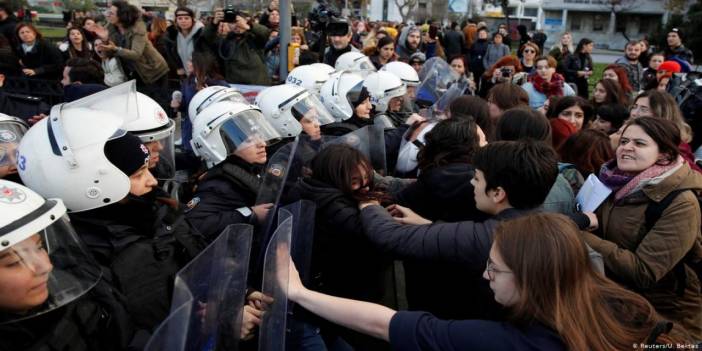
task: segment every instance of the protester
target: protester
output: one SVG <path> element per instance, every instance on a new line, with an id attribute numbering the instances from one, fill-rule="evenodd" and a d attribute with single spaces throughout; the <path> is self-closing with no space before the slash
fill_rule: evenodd
<path id="1" fill-rule="evenodd" d="M 665 54 L 661 52 L 662 53 L 655 53 L 650 55 L 649 60 L 649 64 L 647 68 L 645 68 L 642 74 L 642 90 L 648 90 L 653 89 L 657 87 L 657 79 L 656 74 L 659 67 L 665 60 Z"/>
<path id="2" fill-rule="evenodd" d="M 574 48 L 572 42 L 572 35 L 568 32 L 564 32 L 561 36 L 559 42 L 553 46 L 548 55 L 553 57 L 558 63 L 558 72 L 563 74 L 565 71 L 565 60 L 568 56 L 577 52 Z"/>
<path id="3" fill-rule="evenodd" d="M 378 41 L 377 46 L 373 49 L 373 53 L 369 57 L 371 61 L 377 70 L 379 70 L 386 64 L 395 60 L 397 56 L 395 52 L 395 48 L 393 39 L 389 37 L 384 37 Z"/>
<path id="4" fill-rule="evenodd" d="M 633 98 L 637 92 L 633 88 L 629 81 L 626 70 L 621 66 L 617 64 L 611 64 L 606 66 L 603 72 L 603 79 L 609 79 L 613 80 L 619 84 L 626 94 Z"/>
<path id="5" fill-rule="evenodd" d="M 269 38 L 269 30 L 265 27 L 252 21 L 248 14 L 239 11 L 235 17 L 234 23 L 224 23 L 224 11 L 217 11 L 211 24 L 206 27 L 203 33 L 203 38 L 207 44 L 217 49 L 215 53 L 222 64 L 223 73 L 226 80 L 231 83 L 240 84 L 269 85 L 271 80 L 266 69 L 263 50 Z"/>
<path id="6" fill-rule="evenodd" d="M 414 26 L 410 26 L 403 29 L 399 37 L 397 42 L 396 53 L 398 54 L 399 60 L 405 62 L 409 62 L 412 55 L 420 51 L 421 39 L 421 33 L 419 28 Z"/>
<path id="7" fill-rule="evenodd" d="M 581 39 L 572 55 L 568 55 L 563 58 L 563 65 L 567 82 L 575 84 L 578 96 L 587 99 L 589 95 L 588 86 L 588 80 L 593 73 L 593 63 L 591 55 L 594 44 L 592 40 L 585 38 Z"/>
<path id="8" fill-rule="evenodd" d="M 596 107 L 612 104 L 618 104 L 622 106 L 627 107 L 629 104 L 630 99 L 624 92 L 621 87 L 616 81 L 609 79 L 600 79 L 595 85 L 591 102 Z"/>
<path id="9" fill-rule="evenodd" d="M 682 31 L 678 28 L 673 28 L 667 35 L 667 46 L 665 49 L 666 60 L 670 60 L 675 59 L 679 60 L 687 64 L 688 68 L 685 72 L 690 71 L 689 67 L 694 63 L 694 59 L 693 52 L 689 49 L 685 47 L 682 42 L 684 38 Z"/>
<path id="10" fill-rule="evenodd" d="M 641 53 L 641 47 L 638 41 L 629 41 L 625 47 L 625 56 L 618 59 L 614 62 L 625 68 L 629 82 L 636 93 L 642 89 L 641 81 L 643 74 L 643 67 L 639 61 L 639 57 Z"/>
<path id="11" fill-rule="evenodd" d="M 610 160 L 614 157 L 614 152 L 611 147 L 608 135 L 598 130 L 590 129 L 583 129 L 572 135 L 562 144 L 558 151 L 562 162 L 573 164 L 583 178 L 585 178 L 589 175 L 598 173 L 603 164 Z M 575 193 L 580 189 L 573 189 Z"/>
<path id="12" fill-rule="evenodd" d="M 603 104 L 595 109 L 595 118 L 592 123 L 590 128 L 599 130 L 609 135 L 617 132 L 622 126 L 624 122 L 629 116 L 629 111 L 624 105 L 616 104 Z"/>
<path id="13" fill-rule="evenodd" d="M 483 58 L 483 68 L 487 70 L 493 66 L 499 60 L 504 57 L 510 55 L 510 51 L 508 46 L 503 43 L 504 38 L 502 33 L 497 33 L 493 34 L 493 39 L 492 43 L 488 44 L 486 52 Z"/>
<path id="14" fill-rule="evenodd" d="M 583 235 L 586 242 L 604 256 L 607 272 L 607 276 L 637 292 L 646 298 L 664 318 L 680 324 L 694 339 L 700 339 L 702 311 L 699 292 L 700 282 L 688 263 L 700 257 L 702 250 L 700 246 L 700 208 L 694 191 L 702 190 L 702 176 L 690 168 L 679 155 L 678 146 L 681 142 L 679 130 L 672 122 L 653 117 L 639 117 L 631 121 L 625 126 L 616 153 L 616 158 L 604 165 L 599 173 L 599 179 L 614 192 L 594 213 L 587 214 L 590 219 L 590 226 L 599 228 L 593 233 Z M 654 201 L 666 204 L 654 219 L 647 209 Z"/>
<path id="15" fill-rule="evenodd" d="M 104 84 L 111 87 L 124 83 L 127 79 L 126 73 L 125 73 L 119 60 L 115 56 L 110 56 L 101 49 L 103 41 L 97 38 L 94 42 L 95 50 L 96 54 L 100 60 L 101 66 L 104 73 Z"/>
<path id="16" fill-rule="evenodd" d="M 489 280 L 495 301 L 510 309 L 512 319 L 508 322 L 472 320 L 462 321 L 442 321 L 425 312 L 397 312 L 379 305 L 334 297 L 308 290 L 304 287 L 294 266 L 290 265 L 289 298 L 315 314 L 346 327 L 386 340 L 397 350 L 444 349 L 455 347 L 470 349 L 524 349 L 533 348 L 555 350 L 624 349 L 647 342 L 669 343 L 676 339 L 660 330 L 664 321 L 647 301 L 594 271 L 588 263 L 586 248 L 575 226 L 565 217 L 553 214 L 537 214 L 509 221 L 495 228 L 495 238 L 481 278 Z M 595 332 L 586 330 L 592 327 L 594 322 L 598 326 Z"/>
<path id="17" fill-rule="evenodd" d="M 540 52 L 539 47 L 535 44 L 531 42 L 528 42 L 520 47 L 519 54 L 521 61 L 522 67 L 524 72 L 530 75 L 535 72 L 535 59 L 540 56 Z"/>
<path id="18" fill-rule="evenodd" d="M 487 41 L 488 35 L 488 31 L 486 27 L 481 27 L 477 29 L 476 39 L 473 44 L 470 48 L 469 52 L 470 60 L 470 71 L 474 73 L 476 77 L 481 77 L 485 71 L 485 68 L 483 64 L 483 59 L 486 54 L 489 45 Z"/>
<path id="19" fill-rule="evenodd" d="M 61 52 L 64 59 L 64 62 L 71 58 L 77 57 L 81 57 L 90 59 L 93 58 L 93 46 L 87 39 L 82 28 L 78 27 L 72 27 L 68 29 L 66 41 L 59 45 L 59 49 Z"/>
<path id="20" fill-rule="evenodd" d="M 588 128 L 589 124 L 594 115 L 593 106 L 588 101 L 580 97 L 574 96 L 559 98 L 554 105 L 549 108 L 547 116 L 550 119 L 558 118 L 567 121 L 574 127 L 576 132 L 584 128 Z"/>
<path id="21" fill-rule="evenodd" d="M 17 26 L 13 37 L 21 43 L 16 50 L 17 56 L 21 63 L 23 76 L 33 79 L 52 80 L 56 80 L 60 77 L 63 60 L 59 51 L 54 45 L 43 39 L 43 37 L 32 24 L 22 23 Z"/>
<path id="22" fill-rule="evenodd" d="M 532 109 L 537 110 L 543 107 L 545 101 L 554 96 L 573 96 L 576 94 L 571 87 L 565 83 L 563 76 L 556 72 L 556 60 L 551 57 L 545 56 L 541 56 L 535 60 L 536 68 L 536 74 L 531 77 L 530 82 L 523 84 L 522 87 L 527 93 L 529 97 L 529 104 Z"/>
<path id="23" fill-rule="evenodd" d="M 497 84 L 506 82 L 520 85 L 526 82 L 526 74 L 522 74 L 522 66 L 518 59 L 514 56 L 505 56 L 498 60 L 495 64 L 488 68 L 482 76 L 480 76 L 478 95 L 485 98 L 492 87 Z"/>

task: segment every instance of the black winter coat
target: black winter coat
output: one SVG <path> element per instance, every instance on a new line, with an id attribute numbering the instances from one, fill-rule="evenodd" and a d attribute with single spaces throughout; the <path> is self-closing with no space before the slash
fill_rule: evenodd
<path id="1" fill-rule="evenodd" d="M 140 197 L 128 196 L 126 203 L 117 203 L 88 211 L 72 213 L 70 219 L 76 231 L 106 273 L 105 280 L 124 295 L 126 307 L 137 328 L 152 330 L 168 315 L 173 280 L 177 272 L 204 248 L 204 241 L 200 234 L 187 223 L 181 211 L 155 201 L 157 195 L 155 191 L 145 196 Z"/>
<path id="2" fill-rule="evenodd" d="M 433 221 L 438 220 L 450 222 L 465 220 L 472 220 L 481 221 L 488 218 L 486 214 L 476 209 L 472 184 L 470 182 L 475 173 L 474 169 L 470 164 L 456 163 L 433 168 L 419 174 L 416 182 L 410 185 L 395 196 L 395 203 L 411 208 L 418 214 Z"/>
<path id="3" fill-rule="evenodd" d="M 209 170 L 205 176 L 200 182 L 186 214 L 187 219 L 210 241 L 214 240 L 229 224 L 250 223 L 253 216 L 247 216 L 236 210 L 243 207 L 251 207 L 255 205 L 256 198 L 261 182 L 260 176 L 261 166 L 252 165 L 235 156 L 230 156 L 226 160 Z"/>
<path id="4" fill-rule="evenodd" d="M 63 62 L 63 58 L 58 48 L 48 41 L 38 39 L 33 47 L 30 51 L 25 53 L 20 45 L 16 50 L 18 58 L 22 61 L 23 68 L 35 69 L 36 75 L 29 78 L 35 79 L 56 80 L 61 80 Z"/>
<path id="5" fill-rule="evenodd" d="M 383 270 L 392 263 L 380 254 L 364 234 L 357 200 L 318 180 L 306 179 L 299 182 L 294 192 L 302 199 L 310 200 L 316 204 L 316 220 L 311 265 L 312 289 L 337 296 L 379 303 L 383 294 Z"/>
<path id="6" fill-rule="evenodd" d="M 474 188 L 470 182 L 474 175 L 474 169 L 470 164 L 456 163 L 434 168 L 420 174 L 416 182 L 412 184 L 396 195 L 395 199 L 397 204 L 411 208 L 421 216 L 431 220 L 452 222 L 469 220 L 480 221 L 486 220 L 489 216 L 476 208 L 474 197 Z M 472 302 L 464 299 L 475 291 L 471 280 L 454 278 L 470 275 L 471 271 L 455 264 L 447 263 L 434 263 L 409 259 L 404 261 L 408 303 L 411 310 L 429 311 L 442 319 L 461 319 L 469 309 Z M 436 291 L 441 291 L 443 296 L 440 300 L 436 298 Z"/>
<path id="7" fill-rule="evenodd" d="M 139 340 L 134 339 L 135 331 L 129 316 L 113 290 L 102 278 L 91 290 L 71 303 L 44 314 L 21 321 L 0 325 L 0 350 L 4 351 L 17 350 L 65 350 L 86 351 L 99 349 L 109 351 L 125 350 L 129 345 L 139 349 L 143 348 L 148 340 L 148 333 L 141 331 Z"/>
<path id="8" fill-rule="evenodd" d="M 415 261 L 447 263 L 465 270 L 466 274 L 452 278 L 463 280 L 471 289 L 466 296 L 457 297 L 459 301 L 445 300 L 445 304 L 453 304 L 455 311 L 447 311 L 458 319 L 496 319 L 502 316 L 502 307 L 496 303 L 488 283 L 482 277 L 492 244 L 494 230 L 501 221 L 525 215 L 528 211 L 513 209 L 508 209 L 482 222 L 465 221 L 449 223 L 436 223 L 428 225 L 403 225 L 396 222 L 385 209 L 379 206 L 368 206 L 361 211 L 361 215 L 364 232 L 377 249 L 404 260 L 410 259 Z M 444 291 L 438 289 L 444 287 L 433 287 L 437 288 L 433 293 L 434 299 L 444 299 Z"/>

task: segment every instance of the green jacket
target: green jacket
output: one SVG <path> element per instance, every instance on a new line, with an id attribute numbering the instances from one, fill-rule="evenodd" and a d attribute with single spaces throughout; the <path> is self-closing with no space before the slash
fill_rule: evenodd
<path id="1" fill-rule="evenodd" d="M 119 57 L 123 62 L 126 61 L 128 65 L 131 65 L 144 83 L 150 84 L 161 78 L 168 73 L 169 69 L 167 63 L 160 53 L 156 50 L 147 37 L 146 27 L 143 21 L 139 20 L 121 36 L 116 27 L 109 25 L 108 28 L 110 36 L 110 40 L 123 49 L 115 52 L 116 57 Z"/>
<path id="2" fill-rule="evenodd" d="M 264 48 L 268 40 L 269 34 L 269 30 L 264 26 L 257 24 L 252 24 L 251 29 L 244 33 L 239 35 L 231 33 L 225 38 L 219 38 L 217 34 L 217 26 L 211 24 L 206 27 L 204 34 L 205 40 L 212 46 L 216 48 L 219 58 L 222 63 L 225 78 L 228 82 L 237 84 L 270 85 L 271 81 L 266 68 L 264 57 Z"/>

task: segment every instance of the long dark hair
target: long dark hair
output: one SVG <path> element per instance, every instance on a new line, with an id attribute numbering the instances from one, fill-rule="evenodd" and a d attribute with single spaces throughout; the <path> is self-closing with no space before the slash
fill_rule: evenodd
<path id="1" fill-rule="evenodd" d="M 483 99 L 475 96 L 463 95 L 452 101 L 449 105 L 449 111 L 452 119 L 457 119 L 472 118 L 481 128 L 486 135 L 490 135 L 492 131 L 492 124 L 490 119 L 488 103 Z"/>
<path id="2" fill-rule="evenodd" d="M 196 88 L 198 91 L 207 86 L 207 80 L 222 80 L 224 79 L 220 73 L 217 61 L 215 57 L 211 53 L 198 51 L 194 51 L 192 55 L 193 75 L 196 80 Z"/>
<path id="3" fill-rule="evenodd" d="M 477 131 L 477 125 L 471 118 L 459 119 L 455 119 L 451 118 L 440 122 L 429 132 L 426 135 L 426 141 L 425 146 L 421 148 L 417 156 L 419 169 L 424 172 L 432 168 L 454 163 L 471 163 L 473 155 L 480 146 Z"/>
<path id="4" fill-rule="evenodd" d="M 582 38 L 577 45 L 575 51 L 575 53 L 579 55 L 582 54 L 581 52 L 584 46 L 593 43 L 593 42 L 591 39 L 587 38 Z"/>
<path id="5" fill-rule="evenodd" d="M 607 95 L 605 101 L 601 103 L 596 103 L 593 96 L 592 100 L 592 104 L 595 105 L 620 104 L 626 106 L 628 106 L 630 102 L 629 98 L 620 85 L 616 82 L 610 79 L 601 79 L 595 84 L 601 84 L 605 90 Z"/>
<path id="6" fill-rule="evenodd" d="M 646 342 L 663 320 L 649 302 L 641 296 L 622 287 L 594 270 L 591 264 L 586 246 L 576 225 L 566 216 L 553 213 L 538 213 L 503 222 L 495 230 L 494 247 L 513 274 L 520 299 L 511 308 L 513 322 L 525 324 L 537 321 L 558 333 L 567 349 L 576 351 L 595 350 L 623 350 L 635 345 Z M 668 335 L 662 333 L 654 342 L 672 343 Z"/>
<path id="7" fill-rule="evenodd" d="M 89 44 L 89 40 L 85 32 L 81 27 L 73 26 L 67 30 L 66 39 L 68 46 L 68 50 L 70 58 L 79 57 L 91 58 L 93 54 L 92 50 Z M 82 38 L 81 47 L 81 52 L 76 51 L 70 39 L 70 34 L 72 30 L 77 30 L 81 34 Z"/>
<path id="8" fill-rule="evenodd" d="M 341 191 L 345 194 L 353 196 L 352 181 L 353 175 L 359 171 L 359 167 L 367 173 L 369 182 L 368 186 L 372 189 L 373 169 L 368 158 L 356 149 L 348 145 L 342 144 L 334 144 L 324 148 L 311 160 L 312 179 L 320 181 Z"/>
<path id="9" fill-rule="evenodd" d="M 140 19 L 141 13 L 139 9 L 135 6 L 130 4 L 123 0 L 119 0 L 112 2 L 112 6 L 114 6 L 118 9 L 116 15 L 120 24 L 125 28 L 129 28 L 133 26 Z"/>

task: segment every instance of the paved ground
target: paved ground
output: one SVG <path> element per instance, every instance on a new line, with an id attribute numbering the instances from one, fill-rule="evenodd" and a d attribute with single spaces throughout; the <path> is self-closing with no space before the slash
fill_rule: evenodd
<path id="1" fill-rule="evenodd" d="M 622 57 L 624 53 L 620 51 L 599 50 L 595 49 L 591 55 L 594 63 L 607 63 L 605 64 L 613 63 L 617 58 Z"/>

